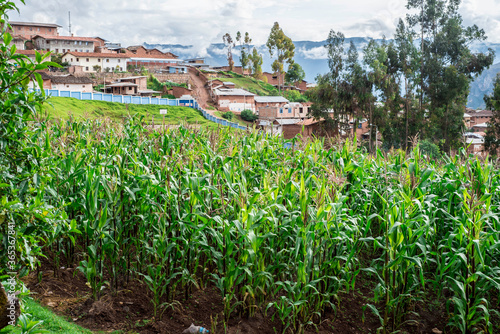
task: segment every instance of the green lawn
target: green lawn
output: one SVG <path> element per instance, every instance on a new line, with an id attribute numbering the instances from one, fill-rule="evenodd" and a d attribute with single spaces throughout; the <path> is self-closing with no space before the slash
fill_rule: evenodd
<path id="1" fill-rule="evenodd" d="M 201 112 L 189 107 L 148 105 L 141 105 L 89 100 L 79 100 L 74 98 L 56 97 L 50 97 L 44 105 L 42 114 L 48 114 L 52 118 L 68 119 L 71 115 L 77 119 L 92 119 L 108 117 L 114 120 L 120 121 L 125 117 L 129 115 L 143 115 L 150 124 L 153 115 L 156 123 L 163 121 L 163 115 L 160 115 L 160 109 L 167 109 L 168 112 L 164 119 L 166 124 L 198 124 L 204 127 L 216 127 L 216 124 L 205 119 Z"/>
<path id="2" fill-rule="evenodd" d="M 93 332 L 68 321 L 61 317 L 29 298 L 24 299 L 25 307 L 25 313 L 31 314 L 31 320 L 44 322 L 35 329 L 45 330 L 48 333 L 57 333 L 92 334 Z M 21 333 L 21 329 L 19 325 L 15 327 L 9 326 L 0 331 L 1 334 L 8 333 L 12 333 L 14 334 Z M 39 333 L 36 330 L 32 333 Z"/>

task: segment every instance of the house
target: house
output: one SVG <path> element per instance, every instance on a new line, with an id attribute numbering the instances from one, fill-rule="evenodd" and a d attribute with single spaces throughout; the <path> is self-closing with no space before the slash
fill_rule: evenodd
<path id="1" fill-rule="evenodd" d="M 41 75 L 43 82 L 43 89 L 66 90 L 82 92 L 93 92 L 93 80 L 87 77 L 74 76 L 70 74 L 68 75 L 52 75 L 46 72 L 37 72 Z M 30 87 L 36 88 L 31 79 Z"/>
<path id="2" fill-rule="evenodd" d="M 64 90 L 76 91 L 83 92 L 93 92 L 93 82 L 90 78 L 83 76 L 74 76 L 70 74 L 69 75 L 57 76 L 49 76 L 51 83 L 51 89 Z M 47 74 L 44 75 L 47 76 Z"/>
<path id="3" fill-rule="evenodd" d="M 268 72 L 263 72 L 262 74 L 265 78 L 266 76 L 267 83 L 268 83 L 274 86 L 275 86 L 279 85 L 277 84 L 284 85 L 284 78 L 285 74 L 283 73 L 280 75 Z"/>
<path id="4" fill-rule="evenodd" d="M 63 56 L 61 61 L 66 62 L 73 66 L 81 66 L 83 71 L 87 73 L 91 72 L 92 73 L 96 72 L 96 69 L 104 71 L 106 70 L 113 71 L 117 69 L 120 71 L 125 71 L 127 62 L 129 60 L 129 56 L 125 54 L 119 53 L 97 53 L 75 52 L 66 52 Z"/>
<path id="5" fill-rule="evenodd" d="M 369 123 L 367 119 L 360 119 L 358 120 L 356 130 L 353 126 L 357 123 L 353 119 L 349 121 L 349 122 L 351 129 L 351 135 L 354 136 L 354 133 L 358 139 L 361 139 L 365 137 L 370 131 L 370 127 Z"/>
<path id="6" fill-rule="evenodd" d="M 483 135 L 480 134 L 475 132 L 467 132 L 463 135 L 468 154 L 473 154 L 480 155 L 484 153 L 484 139 Z"/>
<path id="7" fill-rule="evenodd" d="M 259 112 L 260 108 L 269 107 L 274 107 L 278 108 L 282 107 L 290 101 L 288 100 L 282 96 L 255 96 L 255 106 L 257 114 L 262 114 Z"/>
<path id="8" fill-rule="evenodd" d="M 493 115 L 493 112 L 490 110 L 476 110 L 469 108 L 467 108 L 465 113 L 464 114 L 464 120 L 468 126 L 470 128 L 475 126 L 478 124 L 485 123 L 489 122 Z"/>
<path id="9" fill-rule="evenodd" d="M 116 79 L 118 80 L 114 82 L 105 86 L 105 93 L 111 93 L 117 95 L 146 95 L 151 94 L 156 91 L 149 91 L 147 88 L 147 76 L 132 76 Z"/>
<path id="10" fill-rule="evenodd" d="M 143 67 L 149 70 L 158 71 L 162 71 L 166 70 L 170 73 L 179 73 L 182 68 L 183 73 L 188 73 L 184 66 L 179 66 L 183 61 L 173 54 L 169 52 L 163 52 L 157 49 L 147 49 L 142 46 L 131 46 L 121 51 L 129 55 L 130 60 L 127 63 L 127 67 L 132 66 L 139 68 Z"/>
<path id="11" fill-rule="evenodd" d="M 279 75 L 275 73 L 264 72 L 262 76 L 266 77 L 267 83 L 268 83 L 278 88 L 278 84 L 282 90 L 299 90 L 300 92 L 304 92 L 308 89 L 308 85 L 307 81 L 303 80 L 300 81 L 294 85 L 285 85 L 285 72 L 280 75 Z"/>
<path id="12" fill-rule="evenodd" d="M 287 102 L 289 103 L 278 106 L 264 106 L 259 107 L 259 119 L 267 119 L 271 120 L 278 119 L 297 119 L 302 120 L 306 119 L 307 115 L 309 111 L 309 105 L 296 102 Z"/>
<path id="13" fill-rule="evenodd" d="M 190 66 L 201 69 L 208 69 L 209 67 L 209 65 L 205 63 L 205 58 L 194 58 L 190 59 L 185 59 L 182 64 Z"/>
<path id="14" fill-rule="evenodd" d="M 336 136 L 338 132 L 333 130 L 327 130 L 324 126 L 326 120 L 318 120 L 311 118 L 291 124 L 284 124 L 282 132 L 285 139 L 290 139 L 300 134 L 304 138 L 326 136 Z"/>
<path id="15" fill-rule="evenodd" d="M 55 53 L 64 53 L 72 51 L 73 52 L 80 52 L 93 53 L 96 47 L 100 45 L 102 42 L 95 38 L 85 37 L 63 36 L 45 36 L 37 35 L 32 38 L 36 48 L 40 50 L 44 50 L 51 51 Z"/>
<path id="16" fill-rule="evenodd" d="M 488 127 L 488 124 L 486 123 L 482 123 L 478 124 L 472 125 L 471 130 L 471 132 L 480 132 L 484 133 Z"/>
<path id="17" fill-rule="evenodd" d="M 9 21 L 11 28 L 7 31 L 13 35 L 20 36 L 27 40 L 31 40 L 36 35 L 48 37 L 51 36 L 59 36 L 58 30 L 61 26 L 56 24 L 46 23 L 25 22 Z"/>
<path id="18" fill-rule="evenodd" d="M 29 41 L 28 39 L 20 35 L 13 35 L 12 38 L 11 44 L 13 44 L 15 45 L 17 50 L 23 50 L 27 49 L 26 46 L 26 42 Z"/>
<path id="19" fill-rule="evenodd" d="M 215 100 L 219 110 L 228 111 L 235 111 L 240 112 L 246 109 L 254 111 L 255 110 L 254 105 L 255 101 L 254 100 L 255 94 L 249 92 L 245 90 L 241 89 L 218 88 L 213 90 Z"/>
<path id="20" fill-rule="evenodd" d="M 106 85 L 104 89 L 106 93 L 110 93 L 116 95 L 130 95 L 147 96 L 151 96 L 156 93 L 163 93 L 161 92 L 152 90 L 147 88 L 147 76 L 131 76 L 117 79 L 117 81 L 111 83 Z"/>

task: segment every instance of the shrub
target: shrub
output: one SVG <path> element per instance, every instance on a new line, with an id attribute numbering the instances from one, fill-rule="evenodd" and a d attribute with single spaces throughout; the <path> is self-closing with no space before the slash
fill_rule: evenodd
<path id="1" fill-rule="evenodd" d="M 441 153 L 439 148 L 437 145 L 426 139 L 421 141 L 420 140 L 419 147 L 422 153 L 432 158 L 437 158 L 441 157 Z"/>
<path id="2" fill-rule="evenodd" d="M 241 112 L 241 117 L 243 120 L 251 122 L 256 120 L 257 118 L 258 120 L 258 116 L 251 111 L 252 110 L 246 109 Z"/>
<path id="3" fill-rule="evenodd" d="M 223 118 L 227 120 L 233 120 L 231 119 L 235 116 L 234 115 L 231 111 L 227 111 L 229 112 L 224 112 L 222 115 Z"/>

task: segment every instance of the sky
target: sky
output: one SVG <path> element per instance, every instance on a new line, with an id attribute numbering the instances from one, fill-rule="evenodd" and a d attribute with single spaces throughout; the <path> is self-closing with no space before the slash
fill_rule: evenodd
<path id="1" fill-rule="evenodd" d="M 277 21 L 287 36 L 296 41 L 321 41 L 326 39 L 330 30 L 341 31 L 348 37 L 366 37 L 379 38 L 383 36 L 392 37 L 398 20 L 406 15 L 406 0 L 183 0 L 106 0 L 26 0 L 27 5 L 20 5 L 20 14 L 10 12 L 10 19 L 14 21 L 25 21 L 61 24 L 60 35 L 68 35 L 68 11 L 71 12 L 72 33 L 76 36 L 99 36 L 111 42 L 117 42 L 125 46 L 151 43 L 193 45 L 201 57 L 210 43 L 221 43 L 223 35 L 228 32 L 234 36 L 237 31 L 249 32 L 254 44 L 265 44 L 273 23 Z M 465 25 L 476 24 L 485 30 L 490 42 L 500 43 L 500 0 L 462 0 L 461 12 Z"/>

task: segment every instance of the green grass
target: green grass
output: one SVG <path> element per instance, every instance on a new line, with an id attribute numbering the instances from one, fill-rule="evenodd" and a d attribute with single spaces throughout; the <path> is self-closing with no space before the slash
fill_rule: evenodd
<path id="1" fill-rule="evenodd" d="M 233 82 L 238 88 L 242 88 L 250 91 L 258 95 L 264 96 L 277 95 L 278 93 L 276 89 L 271 85 L 269 84 L 251 77 L 239 77 L 227 78 L 217 78 L 224 82 Z"/>
<path id="2" fill-rule="evenodd" d="M 56 97 L 50 97 L 44 105 L 42 114 L 48 113 L 50 118 L 68 119 L 70 115 L 76 119 L 86 119 L 109 118 L 116 121 L 120 121 L 129 115 L 140 115 L 144 116 L 147 122 L 150 123 L 153 115 L 155 118 L 155 122 L 162 122 L 164 117 L 166 124 L 198 124 L 204 127 L 213 128 L 217 128 L 216 124 L 207 120 L 203 117 L 202 113 L 192 108 L 179 106 L 141 105 L 89 100 L 79 100 L 74 98 Z M 167 115 L 161 115 L 160 115 L 160 109 L 168 109 Z"/>
<path id="3" fill-rule="evenodd" d="M 92 334 L 93 332 L 87 329 L 85 329 L 73 323 L 69 322 L 31 299 L 28 298 L 24 300 L 25 306 L 25 313 L 29 313 L 31 316 L 31 320 L 40 321 L 44 322 L 35 329 L 42 329 L 50 333 L 55 333 Z M 16 334 L 21 332 L 20 326 L 13 327 L 9 326 L 0 331 L 1 334 L 8 333 Z"/>

